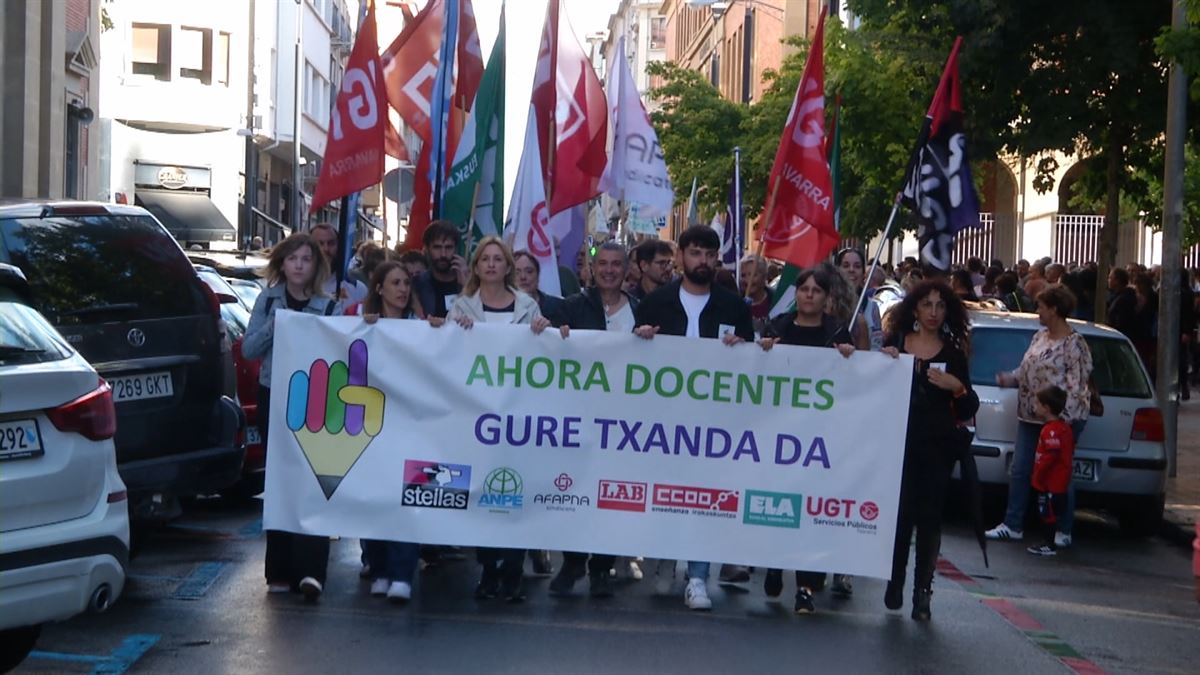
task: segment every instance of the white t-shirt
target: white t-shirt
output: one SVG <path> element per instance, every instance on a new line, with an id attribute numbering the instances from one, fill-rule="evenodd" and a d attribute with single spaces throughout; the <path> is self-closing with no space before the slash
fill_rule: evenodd
<path id="1" fill-rule="evenodd" d="M 635 322 L 634 315 L 629 302 L 624 302 L 622 306 L 615 314 L 608 315 L 606 311 L 606 330 L 610 331 L 627 333 L 632 332 Z"/>
<path id="2" fill-rule="evenodd" d="M 699 324 L 700 316 L 710 298 L 711 293 L 706 293 L 702 295 L 695 295 L 688 292 L 681 285 L 679 292 L 680 301 L 687 315 L 688 321 L 685 337 L 696 338 L 700 337 L 700 331 Z"/>

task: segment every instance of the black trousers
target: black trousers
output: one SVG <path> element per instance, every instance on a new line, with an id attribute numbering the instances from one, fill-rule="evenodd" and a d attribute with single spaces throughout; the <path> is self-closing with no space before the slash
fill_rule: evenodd
<path id="1" fill-rule="evenodd" d="M 483 568 L 483 574 L 485 579 L 499 575 L 499 581 L 507 587 L 514 588 L 522 581 L 526 549 L 477 547 L 476 552 L 477 559 Z"/>
<path id="2" fill-rule="evenodd" d="M 955 460 L 950 448 L 933 441 L 910 441 L 907 446 L 903 471 L 897 527 L 893 554 L 892 583 L 903 586 L 905 580 L 911 542 L 914 530 L 916 531 L 916 554 L 914 576 L 914 589 L 929 589 L 932 583 L 940 550 L 942 518 L 946 495 Z"/>
<path id="3" fill-rule="evenodd" d="M 296 588 L 304 577 L 313 577 L 324 586 L 325 582 L 330 546 L 329 537 L 300 534 L 277 530 L 266 530 L 265 576 L 268 583 L 286 583 Z M 270 388 L 260 385 L 258 403 L 258 423 L 263 445 L 267 448 L 270 411 Z"/>
<path id="4" fill-rule="evenodd" d="M 585 568 L 589 575 L 607 575 L 615 564 L 616 556 L 601 554 L 590 554 L 590 559 L 588 553 L 570 552 L 563 552 L 564 569 L 570 570 L 578 576 L 583 576 Z"/>

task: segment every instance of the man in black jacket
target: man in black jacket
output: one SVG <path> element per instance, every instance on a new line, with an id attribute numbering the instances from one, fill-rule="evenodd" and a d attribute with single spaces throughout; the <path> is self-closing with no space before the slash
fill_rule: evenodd
<path id="1" fill-rule="evenodd" d="M 593 260 L 593 286 L 565 299 L 559 317 L 561 321 L 560 333 L 564 339 L 568 338 L 571 330 L 604 330 L 627 333 L 632 332 L 637 301 L 621 289 L 628 267 L 628 258 L 623 246 L 610 240 L 600 246 Z M 609 571 L 615 564 L 615 555 L 591 554 L 575 552 L 563 552 L 564 565 L 550 584 L 550 592 L 554 595 L 568 595 L 575 583 L 587 573 L 590 580 L 590 596 L 595 597 L 609 597 L 613 594 Z"/>
<path id="2" fill-rule="evenodd" d="M 1129 286 L 1130 276 L 1126 270 L 1115 266 L 1110 272 L 1108 279 L 1109 297 L 1107 305 L 1107 324 L 1130 337 L 1135 335 L 1139 327 L 1137 323 L 1137 299 L 1136 292 Z"/>
<path id="3" fill-rule="evenodd" d="M 417 296 L 427 316 L 445 318 L 450 307 L 466 282 L 469 264 L 464 258 L 456 253 L 460 237 L 458 229 L 453 223 L 443 220 L 435 220 L 429 224 L 423 235 L 423 242 L 426 257 L 429 262 L 429 269 L 413 279 L 413 291 Z"/>
<path id="4" fill-rule="evenodd" d="M 707 226 L 697 225 L 685 229 L 678 241 L 678 253 L 684 275 L 678 280 L 667 283 L 647 295 L 637 307 L 635 334 L 644 339 L 650 339 L 659 334 L 698 338 L 718 338 L 730 346 L 755 339 L 750 309 L 738 294 L 712 283 L 717 265 L 720 240 L 715 230 Z M 709 562 L 689 561 L 688 566 L 688 582 L 684 597 L 686 606 L 694 610 L 709 610 L 711 606 L 706 584 L 709 573 Z M 749 579 L 748 569 L 728 565 L 722 572 L 723 581 L 745 581 Z"/>

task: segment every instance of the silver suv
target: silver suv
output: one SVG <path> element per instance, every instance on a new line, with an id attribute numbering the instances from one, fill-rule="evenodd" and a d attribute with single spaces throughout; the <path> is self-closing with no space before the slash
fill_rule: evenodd
<path id="1" fill-rule="evenodd" d="M 1093 379 L 1105 403 L 1103 416 L 1091 416 L 1077 445 L 1074 464 L 1074 481 L 1079 505 L 1101 507 L 1116 514 L 1123 528 L 1136 533 L 1153 533 L 1163 514 L 1166 474 L 1163 421 L 1148 374 L 1128 338 L 1112 328 L 1073 320 L 1071 326 L 1085 338 L 1091 349 L 1094 364 Z M 982 483 L 1007 486 L 1016 433 L 1017 390 L 996 387 L 996 373 L 1017 368 L 1039 325 L 1036 315 L 986 311 L 972 311 L 971 380 L 982 402 L 976 420 L 976 436 L 973 447 Z"/>

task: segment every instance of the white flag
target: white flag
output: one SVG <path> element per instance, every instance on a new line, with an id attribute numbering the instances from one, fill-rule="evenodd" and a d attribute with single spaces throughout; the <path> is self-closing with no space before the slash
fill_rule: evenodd
<path id="1" fill-rule="evenodd" d="M 554 238 L 551 230 L 541 167 L 536 117 L 531 105 L 527 123 L 524 145 L 503 234 L 514 252 L 527 250 L 540 262 L 539 291 L 556 296 L 562 296 Z"/>
<path id="2" fill-rule="evenodd" d="M 642 204 L 642 218 L 652 218 L 669 214 L 673 206 L 674 196 L 662 149 L 639 95 L 626 58 L 623 36 L 618 42 L 616 63 L 610 71 L 606 93 L 610 109 L 609 117 L 611 146 L 610 160 L 600 183 L 602 190 L 618 199 Z"/>

